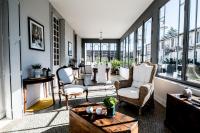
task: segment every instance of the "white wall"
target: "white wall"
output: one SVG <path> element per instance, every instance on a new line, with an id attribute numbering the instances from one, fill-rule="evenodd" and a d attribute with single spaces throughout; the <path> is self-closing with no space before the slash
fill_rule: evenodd
<path id="1" fill-rule="evenodd" d="M 80 36 L 77 36 L 77 65 L 81 62 L 82 50 L 82 46 L 81 48 L 82 43 L 81 38 Z"/>
<path id="2" fill-rule="evenodd" d="M 49 15 L 50 17 L 49 10 L 49 0 L 20 0 L 21 8 L 21 19 L 22 47 L 22 66 L 23 78 L 27 78 L 29 74 L 29 70 L 30 70 L 32 64 L 36 64 L 38 63 L 42 65 L 42 67 L 50 67 L 50 22 Z M 45 48 L 45 51 L 38 51 L 29 49 L 28 29 L 28 17 L 30 17 L 38 22 L 44 26 Z M 37 85 L 32 85 L 28 86 L 27 104 L 27 108 L 28 107 L 36 102 L 43 94 L 43 90 L 40 83 Z"/>
<path id="3" fill-rule="evenodd" d="M 22 117 L 23 107 L 23 101 L 21 84 L 21 80 L 20 63 L 20 44 L 19 29 L 18 25 L 19 25 L 18 3 L 18 1 L 16 0 L 9 0 L 9 24 L 10 50 L 10 71 L 11 93 L 11 97 L 8 98 L 12 100 L 12 102 L 11 100 L 12 106 L 13 118 L 20 118 Z M 8 85 L 6 84 L 5 84 L 6 86 Z"/>
<path id="4" fill-rule="evenodd" d="M 164 79 L 156 77 L 155 80 L 155 90 L 154 95 L 155 93 L 154 97 L 156 101 L 157 101 L 165 107 L 166 105 L 167 92 L 168 93 L 183 93 L 183 89 L 187 88 L 185 87 L 190 87 L 179 83 L 178 83 Z M 200 88 L 193 88 L 195 87 L 191 88 L 193 93 L 193 94 L 198 95 L 200 96 L 200 90 L 199 90 Z"/>
<path id="5" fill-rule="evenodd" d="M 69 59 L 74 57 L 74 46 L 73 33 L 73 29 L 67 22 L 66 20 L 65 22 L 65 39 L 66 49 L 65 47 L 66 51 L 66 57 L 65 55 L 66 59 L 66 63 L 68 66 L 69 60 Z M 71 42 L 73 47 L 72 55 L 70 58 L 68 55 L 68 41 L 70 41 Z"/>

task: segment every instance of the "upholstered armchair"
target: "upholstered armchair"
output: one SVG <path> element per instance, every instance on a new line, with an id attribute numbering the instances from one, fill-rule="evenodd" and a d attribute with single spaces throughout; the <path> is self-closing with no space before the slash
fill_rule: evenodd
<path id="1" fill-rule="evenodd" d="M 97 68 L 98 68 L 98 73 L 97 71 L 96 79 L 97 83 L 106 83 L 107 81 L 106 68 L 106 64 L 99 64 Z"/>
<path id="2" fill-rule="evenodd" d="M 157 66 L 158 65 L 146 62 L 141 64 L 133 66 L 129 71 L 129 78 L 128 80 L 116 81 L 115 84 L 117 95 L 119 101 L 124 101 L 134 105 L 138 107 L 139 109 L 139 116 L 141 113 L 142 107 L 144 107 L 148 102 L 149 104 L 154 106 L 154 101 L 153 97 L 154 91 L 154 78 L 157 70 Z"/>
<path id="3" fill-rule="evenodd" d="M 56 73 L 57 74 L 59 93 L 58 91 L 59 97 L 59 102 L 61 105 L 61 95 L 65 96 L 66 102 L 65 100 L 66 104 L 66 108 L 68 109 L 68 100 L 69 96 L 75 96 L 75 97 L 84 93 L 85 91 L 86 95 L 86 101 L 88 101 L 87 95 L 88 97 L 88 92 L 87 88 L 83 87 L 85 86 L 80 85 L 76 85 L 77 83 L 78 82 L 73 73 L 73 71 L 71 67 L 67 67 L 65 66 L 60 68 L 59 68 Z"/>

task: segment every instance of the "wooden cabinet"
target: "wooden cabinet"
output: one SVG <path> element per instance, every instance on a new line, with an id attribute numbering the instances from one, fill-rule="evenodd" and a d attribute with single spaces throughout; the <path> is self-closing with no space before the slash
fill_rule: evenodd
<path id="1" fill-rule="evenodd" d="M 166 116 L 165 125 L 169 128 L 170 128 L 172 132 L 179 133 L 193 133 L 200 132 L 200 105 L 198 102 L 194 102 L 199 100 L 199 97 L 191 96 L 193 97 L 189 100 L 182 95 L 178 94 L 167 94 L 167 99 Z"/>

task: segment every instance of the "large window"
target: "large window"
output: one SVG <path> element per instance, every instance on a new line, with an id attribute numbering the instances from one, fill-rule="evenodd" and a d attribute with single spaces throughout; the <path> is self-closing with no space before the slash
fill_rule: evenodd
<path id="1" fill-rule="evenodd" d="M 128 67 L 132 65 L 134 61 L 134 32 L 132 33 L 121 42 L 121 48 L 120 57 L 122 58 L 120 58 L 123 63 L 122 62 L 123 66 L 124 67 Z"/>
<path id="2" fill-rule="evenodd" d="M 189 34 L 189 38 L 188 55 L 188 61 L 187 68 L 186 79 L 191 82 L 193 82 L 200 83 L 200 0 L 190 0 L 190 19 Z"/>
<path id="3" fill-rule="evenodd" d="M 96 62 L 100 62 L 100 43 L 93 43 L 93 58 Z"/>
<path id="4" fill-rule="evenodd" d="M 110 43 L 110 57 L 109 55 L 110 59 L 108 60 L 112 60 L 116 59 L 117 53 L 117 44 L 115 43 Z"/>
<path id="5" fill-rule="evenodd" d="M 142 44 L 143 30 L 143 26 L 140 26 L 137 31 L 137 47 L 136 45 L 137 49 L 136 54 L 137 56 L 136 57 L 137 63 L 141 63 L 142 61 Z"/>
<path id="6" fill-rule="evenodd" d="M 109 61 L 109 47 L 108 43 L 102 43 L 101 46 L 101 62 L 105 62 Z"/>
<path id="7" fill-rule="evenodd" d="M 145 61 L 151 61 L 151 41 L 152 27 L 152 18 L 150 19 L 146 22 L 145 21 L 144 28 L 144 44 L 143 59 Z"/>
<path id="8" fill-rule="evenodd" d="M 93 47 L 92 43 L 85 43 L 85 57 L 86 61 L 85 59 L 86 65 L 90 65 L 92 63 L 93 57 L 92 58 L 93 54 Z"/>
<path id="9" fill-rule="evenodd" d="M 85 59 L 86 65 L 89 65 L 93 62 L 99 63 L 100 62 L 108 62 L 112 61 L 112 60 L 117 58 L 117 43 L 85 43 Z"/>
<path id="10" fill-rule="evenodd" d="M 134 62 L 134 43 L 135 45 L 134 40 L 134 32 L 130 34 L 129 37 L 129 65 L 132 65 Z"/>
<path id="11" fill-rule="evenodd" d="M 159 17 L 160 23 L 160 33 L 159 40 L 160 38 L 159 45 L 159 55 L 158 60 L 159 69 L 158 73 L 159 75 L 177 79 L 181 79 L 182 73 L 182 69 L 183 63 L 182 65 L 183 46 L 183 42 L 184 14 L 184 0 L 171 0 L 161 8 L 160 9 L 160 19 Z"/>

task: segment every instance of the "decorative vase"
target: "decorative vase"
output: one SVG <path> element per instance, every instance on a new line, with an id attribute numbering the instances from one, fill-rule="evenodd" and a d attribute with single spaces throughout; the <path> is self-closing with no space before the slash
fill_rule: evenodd
<path id="1" fill-rule="evenodd" d="M 113 117 L 115 114 L 115 106 L 111 107 L 107 107 L 107 117 Z"/>
<path id="2" fill-rule="evenodd" d="M 188 88 L 187 88 L 183 90 L 183 95 L 187 98 L 191 98 L 192 96 L 192 90 Z"/>
<path id="3" fill-rule="evenodd" d="M 41 74 L 41 69 L 35 69 L 34 73 L 35 77 L 36 78 L 40 78 Z"/>

